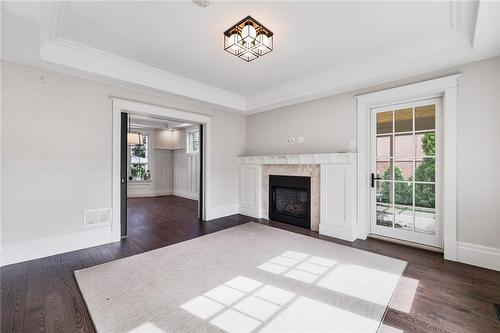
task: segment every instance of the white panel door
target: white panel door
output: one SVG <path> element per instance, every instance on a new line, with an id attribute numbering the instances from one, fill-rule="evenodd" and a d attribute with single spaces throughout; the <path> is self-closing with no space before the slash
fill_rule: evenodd
<path id="1" fill-rule="evenodd" d="M 372 209 L 371 220 L 371 233 L 384 236 L 436 247 L 442 249 L 442 230 L 439 217 L 441 180 L 442 176 L 440 170 L 440 127 L 441 99 L 429 99 L 372 109 L 371 116 L 371 178 L 371 205 Z"/>

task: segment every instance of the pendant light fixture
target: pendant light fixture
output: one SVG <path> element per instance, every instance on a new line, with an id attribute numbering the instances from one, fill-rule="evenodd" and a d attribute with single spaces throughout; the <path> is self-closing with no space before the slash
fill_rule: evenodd
<path id="1" fill-rule="evenodd" d="M 224 50 L 241 59 L 247 62 L 254 60 L 272 51 L 273 49 L 273 33 L 268 29 L 250 16 L 248 16 L 224 32 Z"/>
<path id="2" fill-rule="evenodd" d="M 131 132 L 131 116 L 129 113 L 128 120 L 128 126 L 127 141 L 128 145 L 134 145 L 143 144 L 141 134 L 137 132 Z"/>

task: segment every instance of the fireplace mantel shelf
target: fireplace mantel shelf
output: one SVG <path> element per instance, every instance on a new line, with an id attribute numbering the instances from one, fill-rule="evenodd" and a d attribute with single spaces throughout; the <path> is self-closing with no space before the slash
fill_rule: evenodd
<path id="1" fill-rule="evenodd" d="M 319 154 L 295 154 L 254 156 L 243 156 L 238 158 L 238 164 L 251 164 L 255 165 L 270 164 L 335 164 L 356 163 L 356 153 L 321 153 Z"/>
<path id="2" fill-rule="evenodd" d="M 316 231 L 316 225 L 320 234 L 351 241 L 357 238 L 356 204 L 356 177 L 357 153 L 323 153 L 319 154 L 291 154 L 260 156 L 243 156 L 238 158 L 239 170 L 239 210 L 241 214 L 259 218 L 269 218 L 266 208 L 269 203 L 263 199 L 270 195 L 266 191 L 265 180 L 262 173 L 269 168 L 278 168 L 277 174 L 285 176 L 296 176 L 303 172 L 309 172 L 310 168 L 305 165 L 319 165 L 319 185 L 315 188 L 319 188 L 319 218 L 313 220 Z M 287 167 L 291 170 L 286 171 Z"/>

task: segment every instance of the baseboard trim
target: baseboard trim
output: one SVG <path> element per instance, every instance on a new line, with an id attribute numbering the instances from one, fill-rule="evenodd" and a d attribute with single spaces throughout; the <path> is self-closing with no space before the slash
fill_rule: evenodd
<path id="1" fill-rule="evenodd" d="M 337 238 L 348 241 L 353 242 L 356 238 L 351 228 L 348 228 L 331 225 L 319 223 L 319 234 L 331 237 Z"/>
<path id="2" fill-rule="evenodd" d="M 244 207 L 240 205 L 239 208 L 239 214 L 240 214 L 256 218 L 260 218 L 259 214 L 256 208 L 250 208 Z"/>
<path id="3" fill-rule="evenodd" d="M 487 247 L 480 245 L 463 242 L 458 242 L 458 261 L 464 263 L 494 270 L 500 271 L 500 248 Z"/>
<path id="4" fill-rule="evenodd" d="M 41 239 L 13 244 L 4 245 L 0 253 L 0 267 L 3 266 L 63 253 L 91 247 L 101 245 L 112 242 L 112 236 L 111 227 L 101 227 L 76 233 Z"/>
<path id="5" fill-rule="evenodd" d="M 230 205 L 213 207 L 209 207 L 207 210 L 205 219 L 208 221 L 232 215 L 238 214 L 239 212 L 239 206 L 240 205 L 236 204 L 234 205 Z"/>
<path id="6" fill-rule="evenodd" d="M 198 194 L 196 193 L 183 192 L 179 192 L 174 190 L 172 194 L 176 196 L 177 196 L 193 200 L 198 200 Z"/>
<path id="7" fill-rule="evenodd" d="M 127 193 L 127 198 L 131 198 L 150 197 L 156 197 L 161 196 L 172 195 L 174 194 L 172 190 L 165 190 L 161 191 L 151 191 L 139 193 Z"/>
<path id="8" fill-rule="evenodd" d="M 438 248 L 431 246 L 423 244 L 407 241 L 395 238 L 380 235 L 374 234 L 369 234 L 369 238 L 377 239 L 392 243 L 400 244 L 403 245 L 416 248 L 434 252 L 439 253 L 443 253 L 443 249 Z"/>

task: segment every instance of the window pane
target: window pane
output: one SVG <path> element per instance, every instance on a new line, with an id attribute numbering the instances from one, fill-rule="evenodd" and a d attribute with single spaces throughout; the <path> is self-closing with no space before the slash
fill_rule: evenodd
<path id="1" fill-rule="evenodd" d="M 377 153 L 376 151 L 377 156 L 377 160 L 383 159 L 387 159 L 387 158 L 392 156 L 392 135 L 388 136 L 381 136 L 376 138 L 377 144 Z"/>
<path id="2" fill-rule="evenodd" d="M 413 176 L 413 161 L 394 161 L 394 180 L 395 180 L 404 181 L 402 180 L 408 181 L 412 180 Z"/>
<path id="3" fill-rule="evenodd" d="M 395 212 L 395 225 L 394 223 L 395 228 L 401 228 L 407 230 L 412 230 L 413 232 L 413 208 L 408 206 L 395 206 L 394 210 Z"/>
<path id="4" fill-rule="evenodd" d="M 415 211 L 415 231 L 434 235 L 436 231 L 436 218 L 434 209 L 416 208 Z"/>
<path id="5" fill-rule="evenodd" d="M 377 181 L 376 186 L 377 190 L 376 195 L 376 201 L 382 203 L 393 203 L 392 182 L 384 181 Z"/>
<path id="6" fill-rule="evenodd" d="M 130 175 L 133 180 L 146 180 L 150 179 L 149 162 L 149 142 L 148 144 L 149 136 L 140 133 L 142 144 L 138 144 L 130 145 Z"/>
<path id="7" fill-rule="evenodd" d="M 415 135 L 415 145 L 416 145 L 415 149 L 417 158 L 420 157 L 431 156 L 435 156 L 436 145 L 436 141 L 435 132 L 429 132 L 427 133 L 419 133 Z"/>
<path id="8" fill-rule="evenodd" d="M 419 160 L 416 161 L 415 178 L 416 181 L 429 182 L 435 182 L 435 158 L 431 157 L 426 157 L 425 159 Z"/>
<path id="9" fill-rule="evenodd" d="M 146 172 L 146 168 L 145 165 L 139 164 L 133 164 L 131 167 L 131 175 L 134 180 L 140 180 L 144 179 L 144 176 Z"/>
<path id="10" fill-rule="evenodd" d="M 426 105 L 428 106 L 415 107 L 415 130 L 417 131 L 422 130 L 435 129 L 435 105 Z"/>
<path id="11" fill-rule="evenodd" d="M 411 134 L 402 134 L 400 135 L 396 135 L 395 138 L 394 156 L 397 157 L 409 157 L 413 157 L 413 135 Z"/>
<path id="12" fill-rule="evenodd" d="M 131 148 L 131 152 L 132 156 L 138 159 L 146 157 L 146 152 L 145 145 L 132 145 Z"/>
<path id="13" fill-rule="evenodd" d="M 413 130 L 413 111 L 412 107 L 407 109 L 395 110 L 395 132 L 408 132 Z"/>
<path id="14" fill-rule="evenodd" d="M 377 135 L 378 134 L 392 133 L 393 131 L 393 127 L 392 129 L 393 123 L 393 113 L 392 111 L 388 111 L 386 112 L 380 112 L 376 114 L 377 131 Z"/>
<path id="15" fill-rule="evenodd" d="M 190 131 L 188 135 L 189 140 L 188 145 L 189 145 L 188 149 L 188 153 L 198 153 L 199 151 L 199 143 L 200 145 L 199 136 L 199 131 Z"/>
<path id="16" fill-rule="evenodd" d="M 392 180 L 392 161 L 378 161 L 377 163 L 376 161 L 377 167 L 377 177 L 381 177 L 385 180 Z"/>
<path id="17" fill-rule="evenodd" d="M 413 205 L 413 183 L 407 182 L 396 182 L 394 186 L 395 186 L 395 204 L 400 205 Z"/>
<path id="18" fill-rule="evenodd" d="M 394 220 L 393 210 L 390 206 L 377 204 L 376 209 L 376 224 L 381 226 L 392 227 L 393 225 L 393 218 Z"/>
<path id="19" fill-rule="evenodd" d="M 435 185 L 433 184 L 422 184 L 416 183 L 415 186 L 415 206 L 419 207 L 430 208 L 435 208 Z"/>

